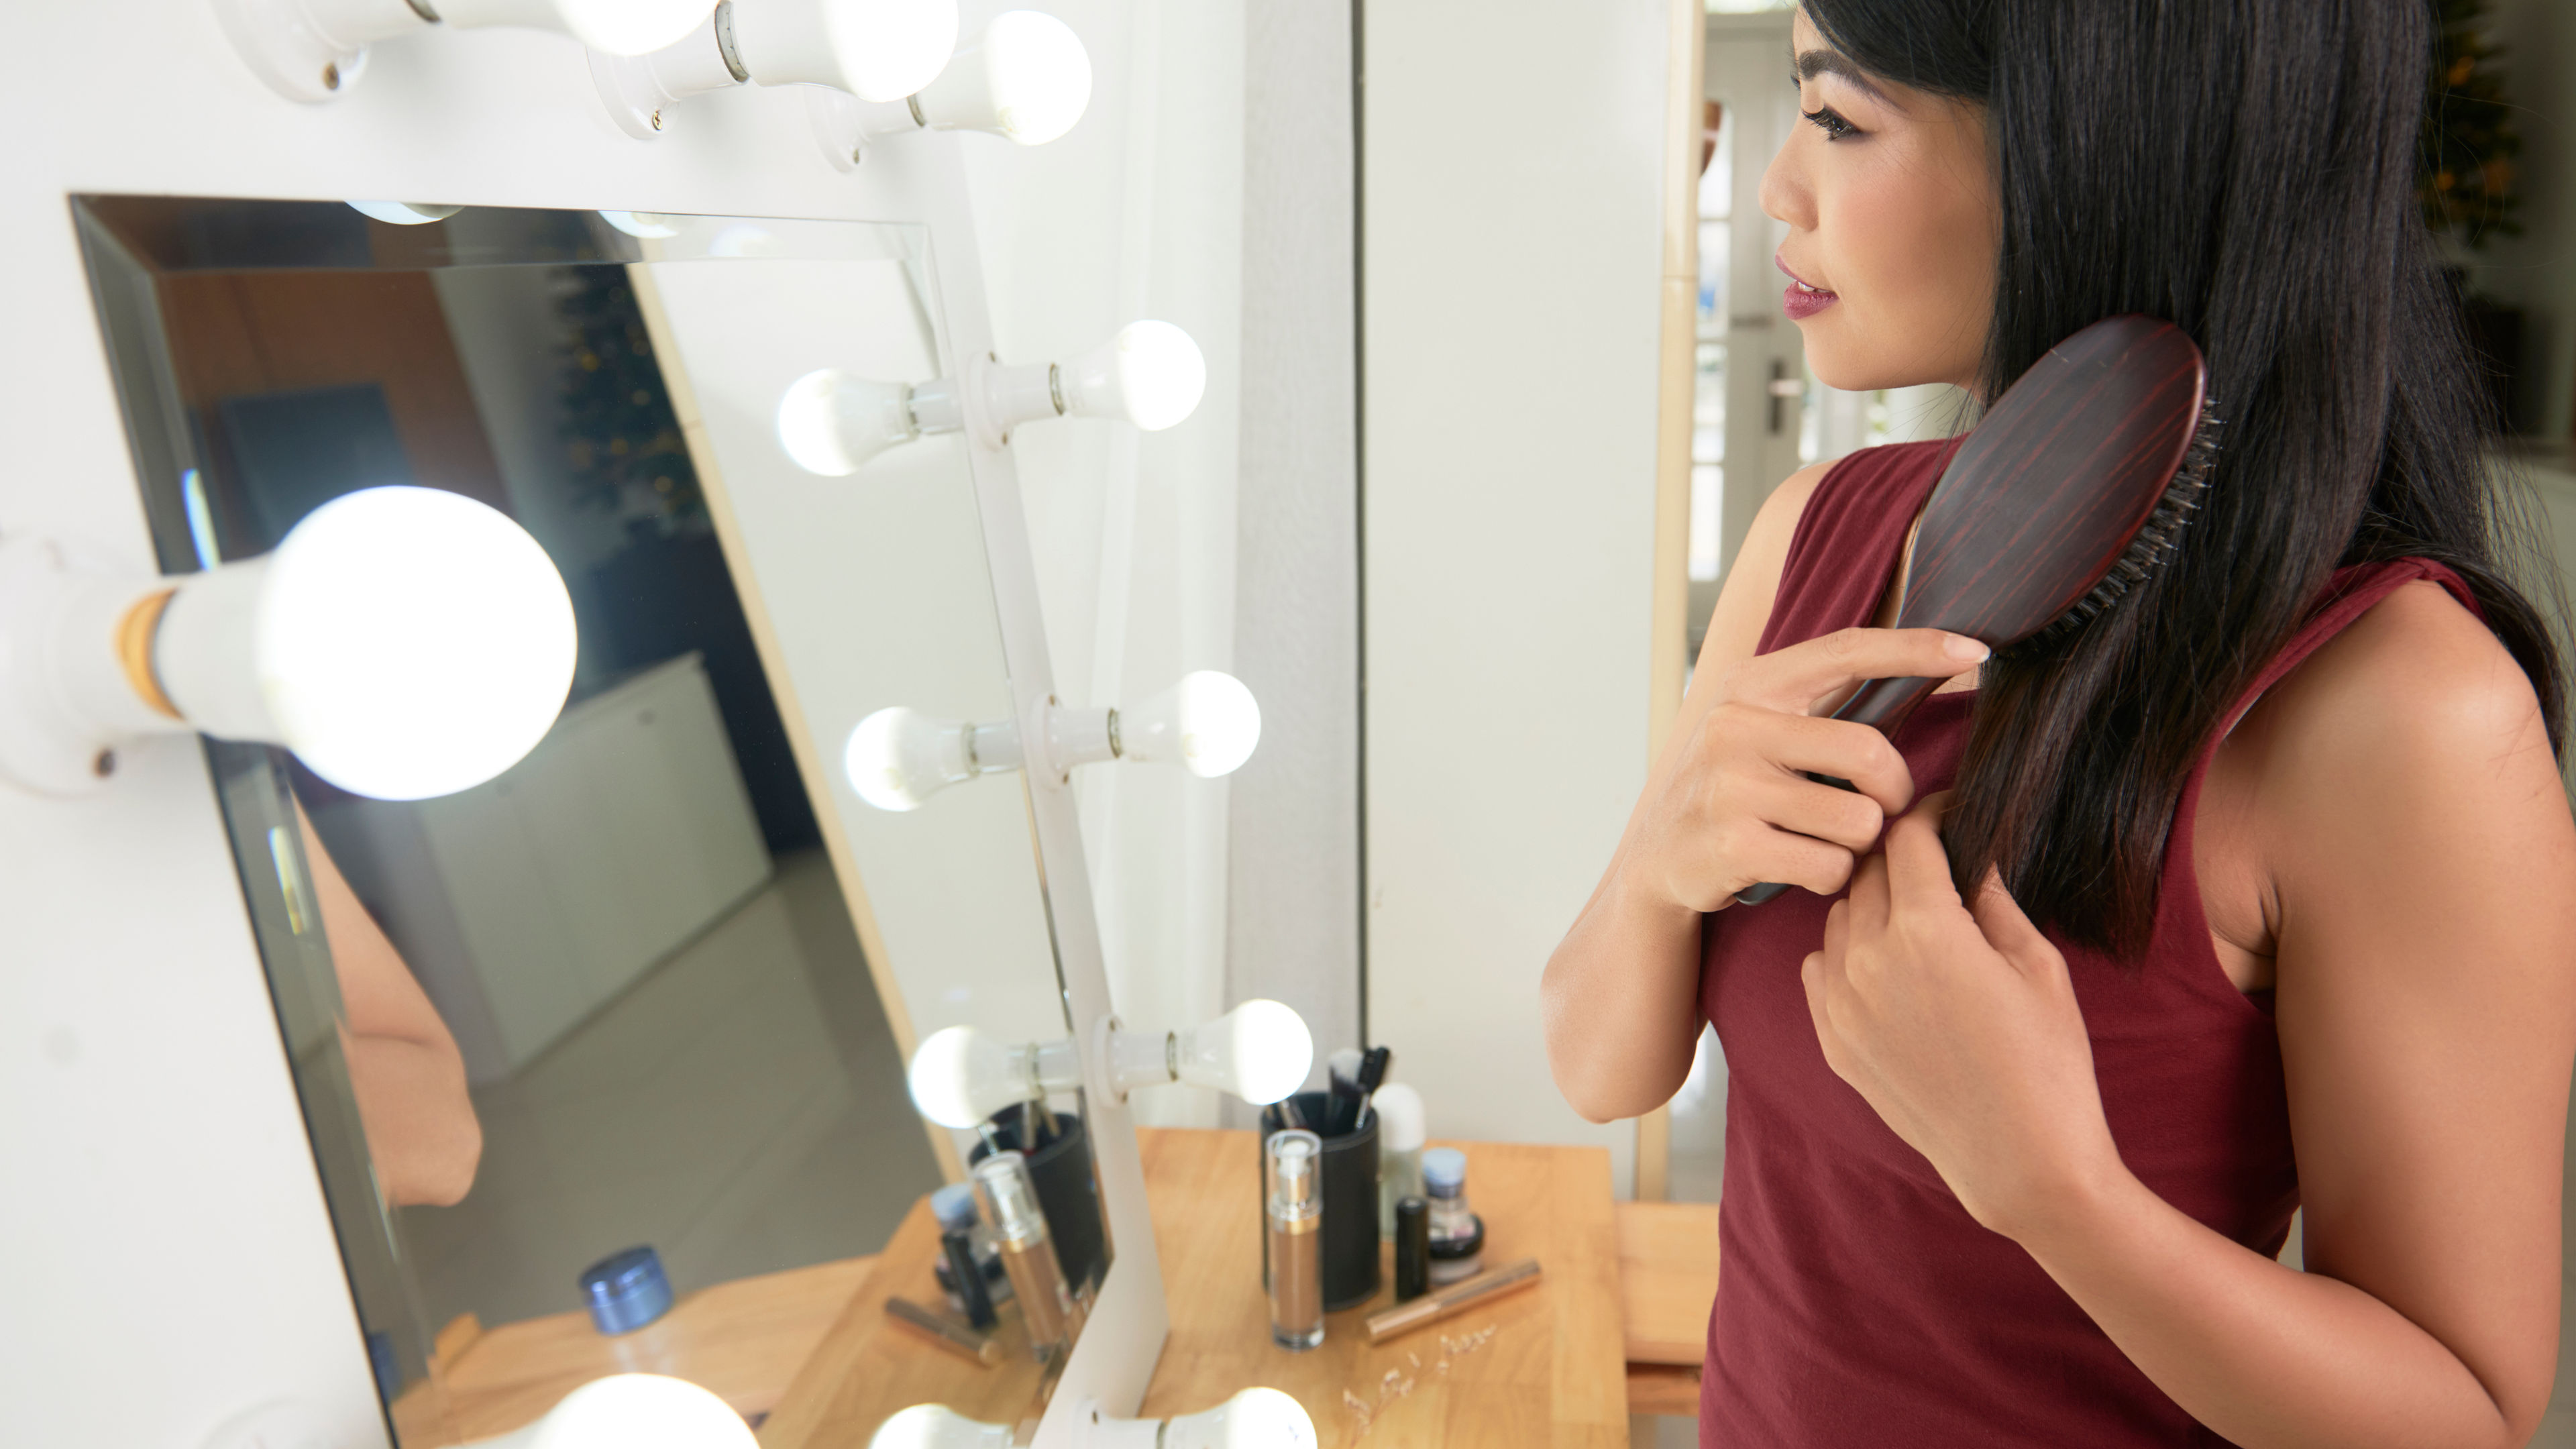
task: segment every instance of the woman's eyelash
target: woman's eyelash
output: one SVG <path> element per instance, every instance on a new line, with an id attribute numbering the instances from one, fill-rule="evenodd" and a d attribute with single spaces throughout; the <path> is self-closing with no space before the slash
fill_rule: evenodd
<path id="1" fill-rule="evenodd" d="M 1820 106 L 1816 111 L 1800 111 L 1803 118 L 1825 132 L 1828 141 L 1837 141 L 1862 133 L 1831 108 Z"/>

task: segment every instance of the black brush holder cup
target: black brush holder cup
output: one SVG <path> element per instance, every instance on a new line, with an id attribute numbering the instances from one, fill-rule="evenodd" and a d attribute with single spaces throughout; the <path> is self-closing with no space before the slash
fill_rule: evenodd
<path id="1" fill-rule="evenodd" d="M 1026 1116 L 1015 1109 L 998 1115 L 988 1124 L 1004 1149 L 1022 1152 L 1035 1187 L 1057 1258 L 1069 1289 L 1097 1291 L 1105 1272 L 1105 1234 L 1083 1118 L 1071 1113 L 1056 1113 L 1057 1134 L 1032 1150 L 1024 1140 Z M 969 1152 L 969 1166 L 982 1161 L 991 1149 L 980 1142 Z"/>
<path id="2" fill-rule="evenodd" d="M 1373 1108 L 1363 1108 L 1358 1128 L 1346 1134 L 1321 1137 L 1322 1222 L 1320 1227 L 1323 1305 L 1328 1312 L 1360 1307 L 1377 1295 L 1380 1285 L 1378 1117 Z M 1263 1108 L 1260 1120 L 1260 1149 L 1265 1151 L 1268 1137 L 1297 1124 L 1312 1128 L 1326 1119 L 1328 1096 L 1322 1091 L 1299 1092 L 1290 1098 L 1303 1120 L 1296 1124 L 1284 1120 L 1280 1105 Z M 1266 1228 L 1266 1204 L 1259 1204 L 1254 1217 L 1263 1243 L 1263 1281 L 1266 1290 L 1269 1278 L 1269 1234 Z M 1259 1194 L 1261 1153 L 1256 1151 L 1251 1178 Z"/>

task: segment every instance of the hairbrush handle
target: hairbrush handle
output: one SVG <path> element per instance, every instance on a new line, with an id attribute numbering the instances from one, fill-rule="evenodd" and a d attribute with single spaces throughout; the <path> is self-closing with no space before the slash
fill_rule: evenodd
<path id="1" fill-rule="evenodd" d="M 1865 681 L 1830 718 L 1866 724 L 1891 737 L 1918 705 L 1944 681 L 1933 677 L 1897 677 Z M 1738 905 L 1756 905 L 1771 899 L 1787 888 L 1784 883 L 1766 882 L 1750 886 L 1733 897 Z M 1808 779 L 1849 791 L 1855 789 L 1848 780 L 1807 772 Z"/>

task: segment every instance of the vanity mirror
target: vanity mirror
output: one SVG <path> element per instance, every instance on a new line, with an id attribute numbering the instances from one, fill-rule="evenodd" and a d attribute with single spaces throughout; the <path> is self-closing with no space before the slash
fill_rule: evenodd
<path id="1" fill-rule="evenodd" d="M 513 519 L 546 550 L 571 595 L 579 642 L 569 702 L 535 751 L 487 784 L 405 803 L 349 795 L 267 745 L 205 742 L 393 1442 L 424 1449 L 524 1431 L 579 1385 L 623 1370 L 668 1374 L 714 1390 L 776 1446 L 864 1441 L 900 1408 L 933 1398 L 978 1421 L 1033 1425 L 1059 1383 L 1109 1405 L 1140 1392 L 1165 1322 L 1124 1108 L 1091 1104 L 1076 1075 L 957 1132 L 926 1124 L 904 1077 L 917 1041 L 953 1027 L 1020 1042 L 1077 1038 L 1100 1015 L 1088 916 L 1052 915 L 1035 834 L 1075 851 L 1058 781 L 960 791 L 931 812 L 870 809 L 842 770 L 842 744 L 862 719 L 898 705 L 956 719 L 1037 721 L 1048 691 L 1003 637 L 1014 588 L 987 560 L 1025 547 L 993 490 L 1017 485 L 962 434 L 926 437 L 836 479 L 799 468 L 777 438 L 776 401 L 798 378 L 828 364 L 899 382 L 956 375 L 924 228 L 893 225 L 477 208 L 394 226 L 344 204 L 94 196 L 73 203 L 163 574 L 265 555 L 304 518 L 357 490 L 396 484 L 464 496 Z M 987 1188 L 959 1261 L 985 1282 L 937 1281 L 932 1191 L 1017 1152 L 1027 1191 Z M 1062 1281 L 1039 1352 L 1000 1248 L 1032 1201 Z M 918 1258 L 909 1319 L 865 1289 L 876 1266 Z M 953 1330 L 998 1295 L 987 1344 Z"/>

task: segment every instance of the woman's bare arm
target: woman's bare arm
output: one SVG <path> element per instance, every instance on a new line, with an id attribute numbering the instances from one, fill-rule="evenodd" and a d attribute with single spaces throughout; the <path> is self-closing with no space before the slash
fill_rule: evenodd
<path id="1" fill-rule="evenodd" d="M 351 1082 L 378 1183 L 392 1204 L 450 1205 L 467 1195 L 479 1163 L 482 1140 L 456 1042 L 391 942 L 351 890 L 299 806 L 299 824 L 342 997 L 342 1040 Z"/>
<path id="2" fill-rule="evenodd" d="M 1702 914 L 1725 908 L 1734 892 L 1758 881 L 1777 880 L 1831 893 L 1847 878 L 1855 852 L 1868 848 L 1889 809 L 1902 809 L 1913 788 L 1900 756 L 1868 726 L 1808 717 L 1815 702 L 1863 678 L 1907 675 L 1947 677 L 1973 667 L 1984 646 L 1931 630 L 1852 629 L 1755 658 L 1798 518 L 1829 464 L 1792 474 L 1768 498 L 1727 576 L 1690 689 L 1606 874 L 1543 974 L 1542 1001 L 1551 1063 L 1559 1088 L 1579 1113 L 1596 1122 L 1636 1115 L 1667 1101 L 1689 1071 L 1702 1018 L 1697 1005 Z M 1860 794 L 1817 784 L 1800 773 L 1808 770 L 1852 780 Z"/>

